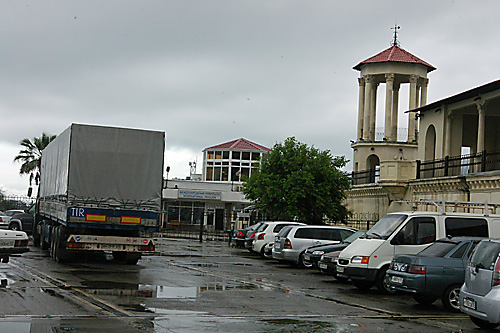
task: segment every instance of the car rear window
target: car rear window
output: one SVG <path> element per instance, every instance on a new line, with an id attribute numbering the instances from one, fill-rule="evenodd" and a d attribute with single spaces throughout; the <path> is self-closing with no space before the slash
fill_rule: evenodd
<path id="1" fill-rule="evenodd" d="M 425 249 L 418 253 L 419 256 L 430 257 L 443 257 L 458 245 L 457 244 L 456 242 L 442 242 L 438 241 L 436 242 L 435 242 Z"/>
<path id="2" fill-rule="evenodd" d="M 277 236 L 284 237 L 286 237 L 289 233 L 292 228 L 292 226 L 285 226 L 287 227 L 283 227 L 278 233 Z"/>
<path id="3" fill-rule="evenodd" d="M 474 218 L 450 217 L 445 219 L 446 236 L 453 236 L 451 237 L 460 236 L 468 236 L 487 237 L 489 236 L 488 229 L 487 221 L 484 219 Z"/>
<path id="4" fill-rule="evenodd" d="M 256 231 L 257 232 L 261 232 L 265 230 L 267 228 L 268 224 L 266 223 L 262 224 Z"/>
<path id="5" fill-rule="evenodd" d="M 285 227 L 290 225 L 284 224 L 278 224 L 276 225 L 275 226 L 273 230 L 274 233 L 277 233 Z"/>
<path id="6" fill-rule="evenodd" d="M 493 270 L 496 261 L 500 252 L 500 243 L 489 241 L 483 241 L 476 247 L 470 261 L 469 265 L 473 266 L 477 266 L 481 268 L 486 269 Z"/>
<path id="7" fill-rule="evenodd" d="M 295 233 L 294 237 L 297 238 L 310 239 L 333 240 L 338 241 L 342 241 L 342 238 L 338 229 L 318 228 L 299 228 Z"/>

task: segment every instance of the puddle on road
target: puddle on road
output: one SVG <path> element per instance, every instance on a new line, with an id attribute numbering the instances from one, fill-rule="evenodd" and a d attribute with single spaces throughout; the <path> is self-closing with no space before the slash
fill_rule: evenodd
<path id="1" fill-rule="evenodd" d="M 210 283 L 200 286 L 190 286 L 186 287 L 159 285 L 134 284 L 126 283 L 115 283 L 107 281 L 86 281 L 84 288 L 79 288 L 87 293 L 95 295 L 118 296 L 129 296 L 150 298 L 163 299 L 192 299 L 196 298 L 203 292 L 215 291 L 220 292 L 234 290 L 269 290 L 272 288 L 249 283 L 229 282 L 225 283 L 221 282 Z"/>

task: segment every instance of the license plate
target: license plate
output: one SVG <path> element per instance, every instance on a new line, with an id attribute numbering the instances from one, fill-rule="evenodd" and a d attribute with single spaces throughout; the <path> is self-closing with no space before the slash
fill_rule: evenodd
<path id="1" fill-rule="evenodd" d="M 391 278 L 391 282 L 398 284 L 402 284 L 403 282 L 403 277 L 396 276 L 392 276 Z"/>
<path id="2" fill-rule="evenodd" d="M 344 267 L 340 266 L 337 266 L 336 269 L 337 272 L 340 273 L 344 273 L 345 270 Z"/>
<path id="3" fill-rule="evenodd" d="M 10 247 L 14 246 L 14 240 L 2 240 L 4 241 L 0 241 L 0 247 Z"/>
<path id="4" fill-rule="evenodd" d="M 279 250 L 280 248 L 280 243 L 275 243 L 274 248 L 275 250 Z"/>
<path id="5" fill-rule="evenodd" d="M 320 262 L 319 267 L 321 269 L 327 269 L 327 265 L 325 264 L 321 264 Z"/>
<path id="6" fill-rule="evenodd" d="M 106 250 L 118 250 L 123 249 L 123 245 L 115 244 L 102 244 L 101 247 L 101 249 Z"/>
<path id="7" fill-rule="evenodd" d="M 464 298 L 463 301 L 463 306 L 470 309 L 476 310 L 476 301 L 474 299 L 468 298 Z"/>

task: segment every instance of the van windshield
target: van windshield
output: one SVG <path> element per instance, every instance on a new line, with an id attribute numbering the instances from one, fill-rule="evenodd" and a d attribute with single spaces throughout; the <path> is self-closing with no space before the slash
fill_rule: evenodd
<path id="1" fill-rule="evenodd" d="M 376 223 L 366 234 L 366 238 L 387 239 L 408 216 L 404 214 L 390 214 L 385 216 Z"/>

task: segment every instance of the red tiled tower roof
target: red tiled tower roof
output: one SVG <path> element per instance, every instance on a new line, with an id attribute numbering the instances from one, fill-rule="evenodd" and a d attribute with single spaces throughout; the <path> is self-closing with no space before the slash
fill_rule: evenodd
<path id="1" fill-rule="evenodd" d="M 270 151 L 272 150 L 268 148 L 250 141 L 243 138 L 239 139 L 233 140 L 228 142 L 213 146 L 204 149 L 204 150 L 213 149 L 228 149 L 249 150 Z"/>
<path id="2" fill-rule="evenodd" d="M 428 63 L 397 46 L 391 46 L 391 47 L 363 61 L 358 64 L 352 68 L 361 71 L 361 66 L 370 63 L 396 62 L 403 63 L 410 63 L 419 64 L 423 65 L 427 67 L 427 72 L 430 72 L 436 69 L 436 68 Z"/>

